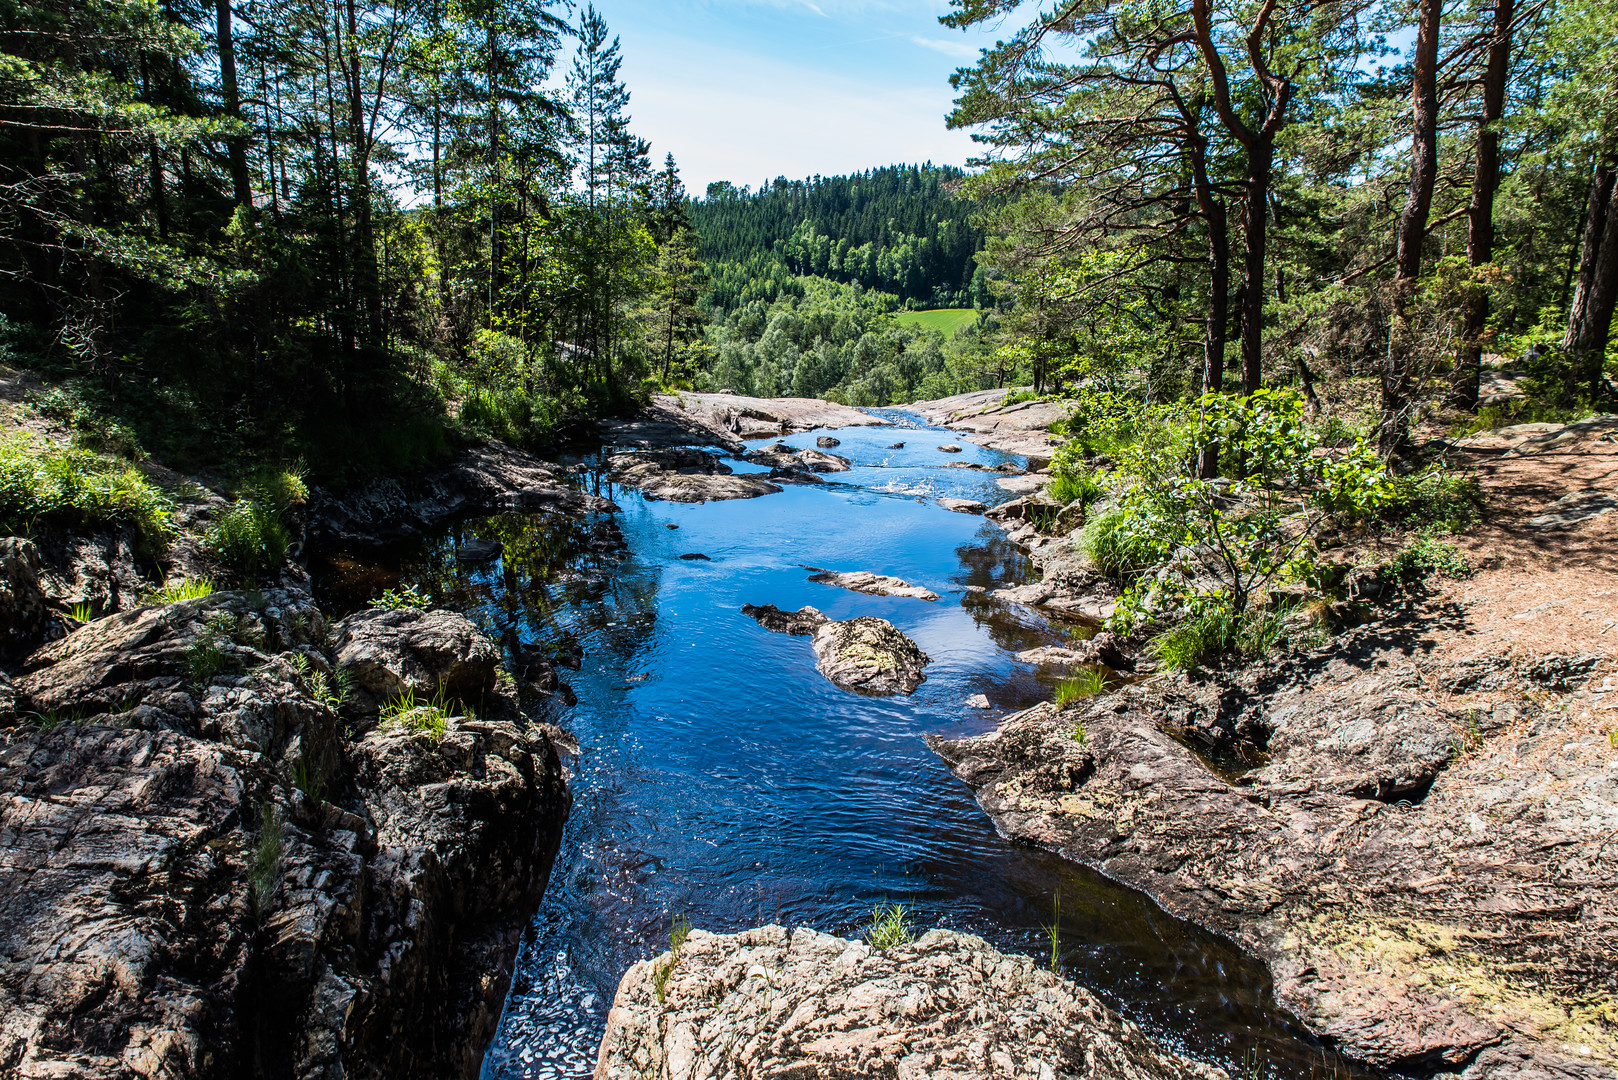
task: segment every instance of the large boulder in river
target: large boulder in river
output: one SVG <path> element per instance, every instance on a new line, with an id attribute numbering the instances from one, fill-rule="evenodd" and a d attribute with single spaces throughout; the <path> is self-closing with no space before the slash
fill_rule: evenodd
<path id="1" fill-rule="evenodd" d="M 874 695 L 910 693 L 925 680 L 924 667 L 931 659 L 907 636 L 885 620 L 866 615 L 845 621 L 832 620 L 809 605 L 795 612 L 785 612 L 773 605 L 746 605 L 742 613 L 758 620 L 767 630 L 812 637 L 818 670 L 835 684 L 847 690 Z"/>
<path id="2" fill-rule="evenodd" d="M 848 471 L 852 464 L 851 459 L 810 448 L 796 449 L 784 443 L 776 443 L 747 454 L 748 460 L 784 471 L 801 470 L 820 473 L 831 473 Z"/>
<path id="3" fill-rule="evenodd" d="M 0 715 L 0 971 L 0 1061 L 5 1075 L 116 1078 L 475 1076 L 502 1005 L 521 932 L 545 883 L 568 807 L 562 770 L 548 728 L 514 724 L 514 701 L 491 701 L 483 719 L 448 717 L 437 730 L 391 725 L 353 739 L 338 721 L 325 623 L 302 593 L 223 594 L 101 618 L 30 656 L 16 686 L 22 717 Z"/>
<path id="4" fill-rule="evenodd" d="M 756 497 L 781 491 L 780 487 L 764 477 L 751 474 L 737 475 L 715 455 L 688 446 L 631 451 L 615 454 L 608 459 L 612 479 L 619 484 L 641 490 L 647 499 L 681 502 L 702 502 Z"/>
<path id="5" fill-rule="evenodd" d="M 599 1054 L 594 1080 L 770 1076 L 960 1080 L 995 1077 L 1065 1077 L 1074 1080 L 1222 1080 L 1227 1074 L 1158 1046 L 1086 990 L 1037 966 L 1030 958 L 1004 955 L 976 936 L 932 929 L 915 941 L 883 950 L 812 930 L 768 926 L 728 936 L 693 930 L 676 951 L 636 963 L 621 980 Z"/>
<path id="6" fill-rule="evenodd" d="M 501 659 L 498 649 L 467 618 L 447 610 L 370 609 L 344 619 L 334 626 L 334 653 L 337 666 L 346 672 L 354 687 L 379 705 L 405 691 L 424 699 L 439 693 L 474 705 L 494 688 Z"/>

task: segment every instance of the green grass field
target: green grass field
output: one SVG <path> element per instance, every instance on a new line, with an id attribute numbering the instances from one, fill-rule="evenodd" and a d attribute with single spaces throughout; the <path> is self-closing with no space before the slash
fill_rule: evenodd
<path id="1" fill-rule="evenodd" d="M 947 339 L 962 327 L 972 324 L 978 315 L 974 308 L 955 308 L 923 311 L 902 311 L 896 313 L 896 319 L 902 324 L 911 324 L 939 330 Z"/>

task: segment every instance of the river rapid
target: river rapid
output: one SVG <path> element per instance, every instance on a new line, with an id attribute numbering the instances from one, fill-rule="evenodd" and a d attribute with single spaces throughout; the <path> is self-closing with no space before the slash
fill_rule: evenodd
<path id="1" fill-rule="evenodd" d="M 632 962 L 667 948 L 674 919 L 722 933 L 774 921 L 857 937 L 880 902 L 904 904 L 918 930 L 938 926 L 979 934 L 1000 948 L 1050 958 L 1053 925 L 1060 967 L 1163 1041 L 1245 1077 L 1357 1077 L 1274 1005 L 1267 971 L 1223 940 L 1163 914 L 1150 900 L 1050 854 L 1000 838 L 969 792 L 922 743 L 924 734 L 967 735 L 991 729 L 1002 715 L 1051 696 L 1050 676 L 1015 660 L 1015 652 L 1088 632 L 970 592 L 1028 580 L 1032 568 L 994 523 L 939 507 L 939 496 L 1005 501 L 995 473 L 950 466 L 1021 461 L 965 442 L 957 455 L 936 449 L 959 438 L 899 410 L 872 410 L 892 425 L 834 431 L 854 469 L 758 499 L 688 505 L 654 501 L 605 482 L 598 451 L 574 456 L 583 485 L 615 500 L 626 551 L 612 551 L 592 523 L 516 514 L 466 521 L 419 541 L 376 552 L 336 554 L 317 567 L 316 588 L 331 608 L 356 608 L 387 586 L 414 585 L 470 618 L 510 651 L 520 642 L 584 650 L 581 669 L 562 672 L 578 703 L 534 699 L 530 713 L 563 726 L 580 744 L 570 763 L 574 805 L 546 895 L 527 932 L 503 1018 L 484 1065 L 485 1080 L 588 1077 L 618 979 Z M 767 632 L 739 609 L 767 602 L 788 610 L 811 604 L 837 620 L 872 614 L 890 620 L 932 657 L 926 680 L 912 696 L 864 697 L 837 688 L 817 672 L 808 639 Z M 938 592 L 938 602 L 864 595 L 808 581 L 809 567 L 887 573 Z M 457 559 L 472 539 L 500 541 L 503 556 L 481 563 Z M 784 438 L 791 447 L 814 447 L 817 430 Z M 966 704 L 977 693 L 989 698 L 988 711 Z"/>

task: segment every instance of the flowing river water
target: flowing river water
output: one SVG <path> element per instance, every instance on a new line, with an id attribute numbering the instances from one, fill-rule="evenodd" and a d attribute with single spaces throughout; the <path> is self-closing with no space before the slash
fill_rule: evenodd
<path id="1" fill-rule="evenodd" d="M 1015 660 L 1016 651 L 1062 640 L 1076 628 L 1052 625 L 1031 611 L 988 601 L 965 588 L 1025 581 L 1031 567 L 994 523 L 939 507 L 939 496 L 1004 501 L 994 473 L 947 466 L 1019 460 L 966 443 L 958 455 L 936 449 L 958 437 L 899 410 L 873 410 L 894 426 L 837 429 L 852 470 L 759 499 L 691 504 L 648 501 L 632 490 L 605 487 L 598 454 L 573 457 L 585 484 L 615 500 L 627 553 L 604 552 L 589 523 L 522 514 L 472 520 L 396 549 L 329 557 L 316 580 L 332 607 L 358 607 L 387 585 L 412 584 L 469 617 L 509 650 L 519 642 L 583 647 L 582 669 L 564 673 L 578 704 L 536 703 L 533 713 L 562 725 L 581 745 L 571 764 L 574 804 L 547 892 L 525 938 L 503 1020 L 483 1067 L 486 1080 L 588 1076 L 618 979 L 632 962 L 667 948 L 674 918 L 720 933 L 773 922 L 857 937 L 878 901 L 904 904 L 919 929 L 940 926 L 978 934 L 1005 950 L 1049 958 L 1053 923 L 1062 970 L 1165 1042 L 1247 1078 L 1359 1077 L 1275 1006 L 1266 969 L 1222 939 L 1163 914 L 1149 899 L 1045 852 L 1005 840 L 921 737 L 985 732 L 1004 714 L 1050 697 L 1050 676 Z M 912 696 L 862 697 L 837 688 L 817 672 L 808 639 L 768 632 L 739 611 L 747 603 L 817 607 L 835 619 L 874 614 L 892 622 L 932 657 L 926 680 Z M 888 573 L 941 594 L 938 602 L 864 595 L 808 581 L 809 567 Z M 456 553 L 471 539 L 499 540 L 504 555 L 485 564 L 459 561 Z M 819 431 L 785 438 L 787 444 L 812 448 Z M 991 710 L 966 705 L 973 694 L 987 695 Z"/>

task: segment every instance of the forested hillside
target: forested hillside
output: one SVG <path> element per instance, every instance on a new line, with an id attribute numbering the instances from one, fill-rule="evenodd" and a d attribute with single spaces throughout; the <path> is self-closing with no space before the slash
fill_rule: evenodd
<path id="1" fill-rule="evenodd" d="M 928 166 L 890 166 L 852 175 L 792 181 L 780 178 L 756 192 L 727 183 L 710 184 L 704 200 L 693 203 L 690 216 L 700 238 L 699 253 L 712 269 L 714 305 L 724 311 L 755 298 L 774 299 L 780 287 L 780 274 L 770 272 L 774 260 L 790 275 L 817 276 L 891 293 L 909 307 L 972 306 L 986 298 L 984 280 L 973 258 L 984 242 L 984 231 L 973 220 L 974 204 L 952 196 L 948 187 L 964 178 L 960 169 Z"/>

